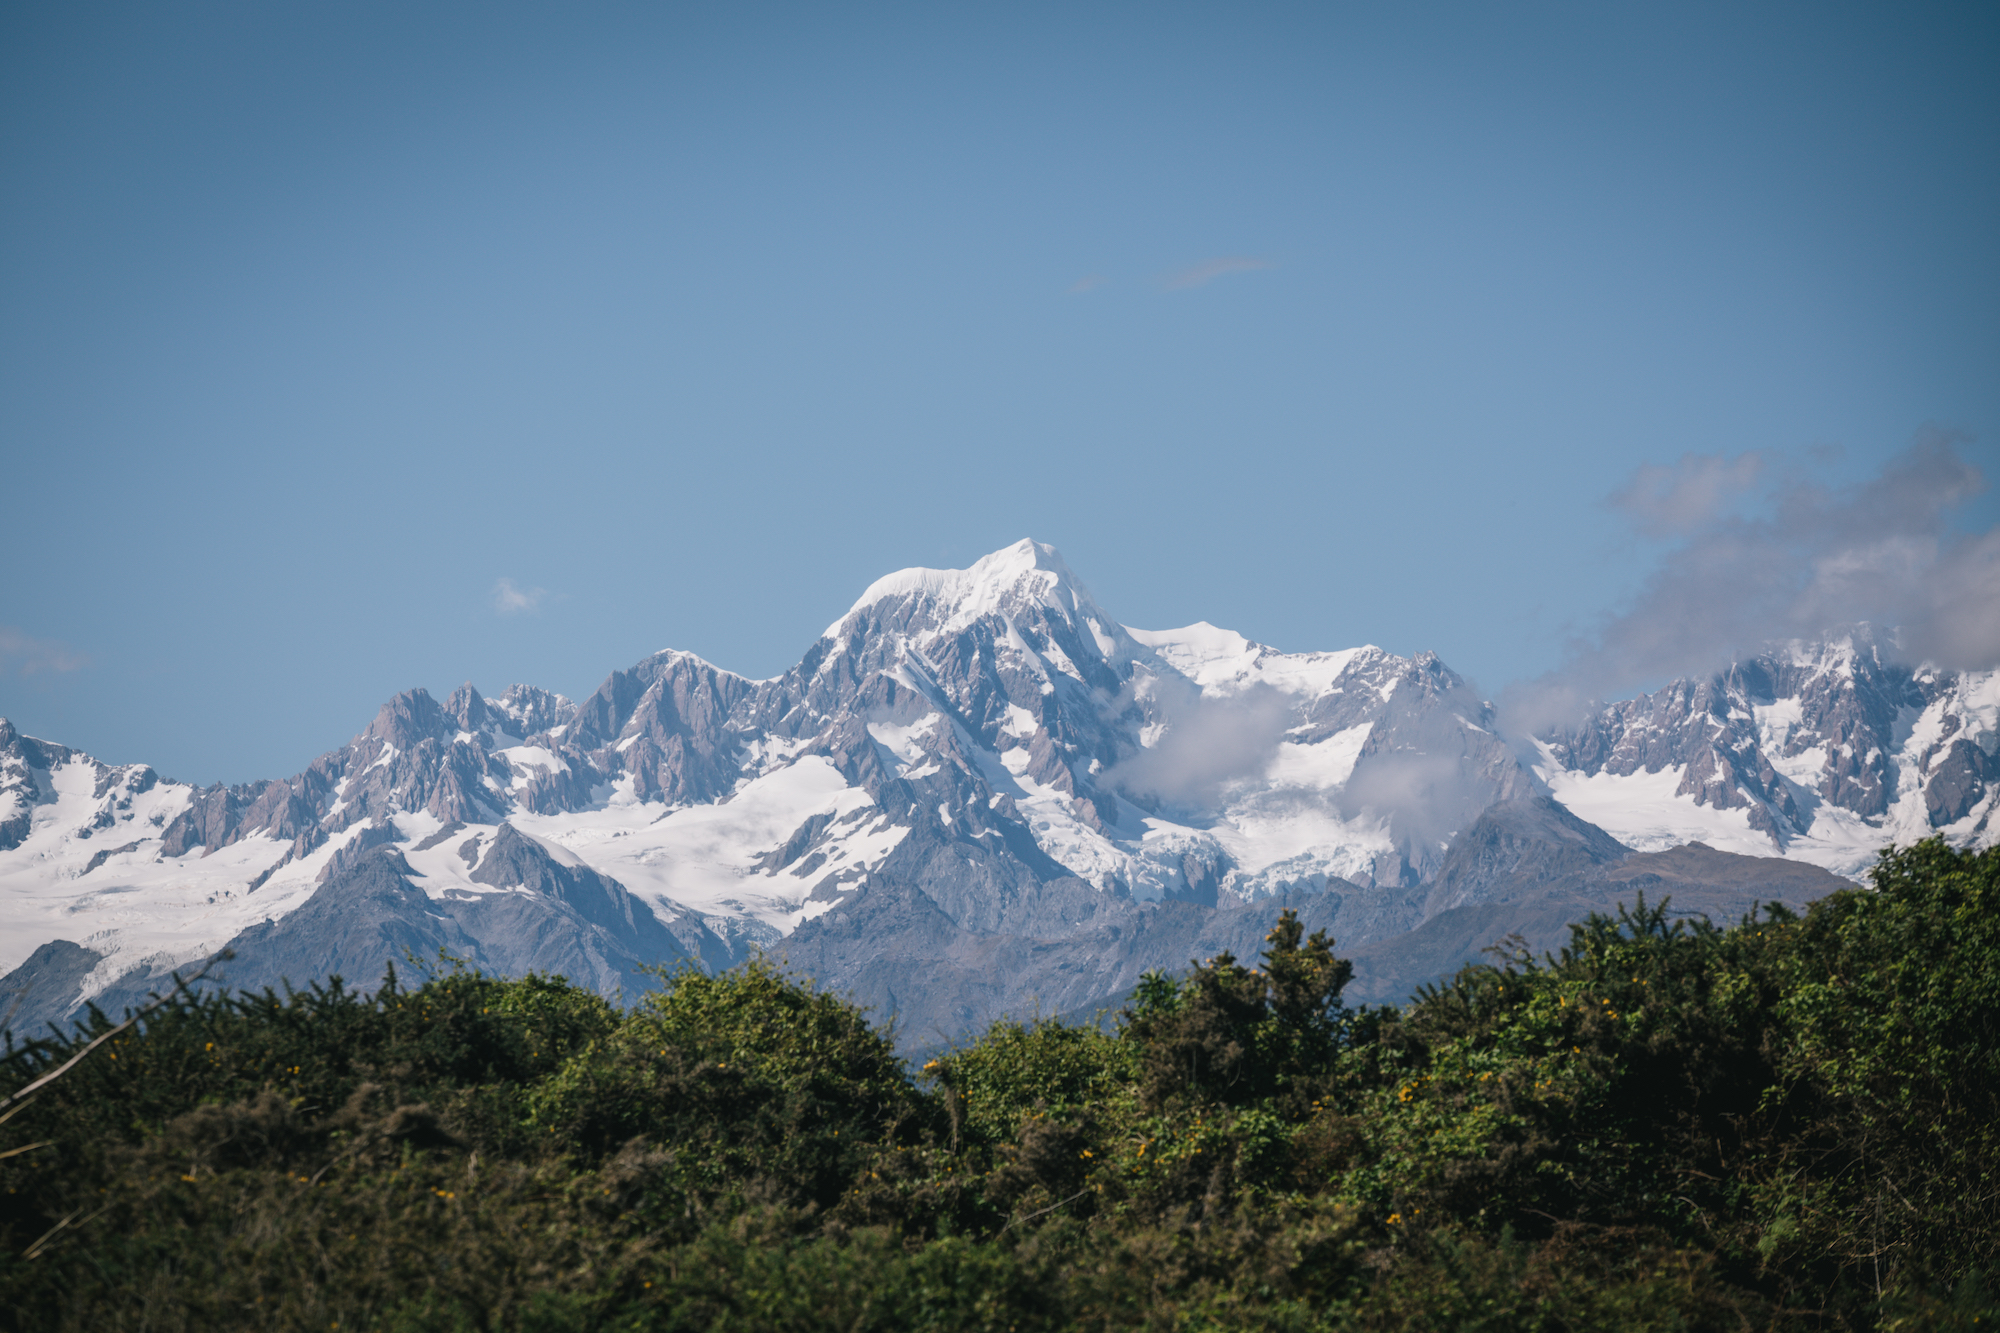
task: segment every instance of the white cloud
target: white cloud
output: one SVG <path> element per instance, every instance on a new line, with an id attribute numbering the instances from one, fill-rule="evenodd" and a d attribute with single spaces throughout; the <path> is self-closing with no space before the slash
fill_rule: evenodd
<path id="1" fill-rule="evenodd" d="M 545 590 L 539 587 L 522 588 L 509 578 L 502 577 L 496 581 L 491 594 L 492 605 L 500 615 L 513 615 L 536 610 L 547 595 Z"/>
<path id="2" fill-rule="evenodd" d="M 1289 720 L 1287 700 L 1269 687 L 1260 686 L 1237 697 L 1221 699 L 1204 696 L 1191 687 L 1176 693 L 1172 684 L 1162 682 L 1154 702 L 1168 724 L 1158 743 L 1114 765 L 1100 781 L 1135 797 L 1157 799 L 1186 810 L 1208 810 L 1220 807 L 1222 788 L 1232 780 L 1262 771 L 1276 754 Z"/>

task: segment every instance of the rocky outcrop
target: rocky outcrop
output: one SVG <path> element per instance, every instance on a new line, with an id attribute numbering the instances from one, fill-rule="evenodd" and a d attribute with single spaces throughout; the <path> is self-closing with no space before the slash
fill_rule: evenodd
<path id="1" fill-rule="evenodd" d="M 491 751 L 488 735 L 463 736 L 458 719 L 420 688 L 397 695 L 384 705 L 368 728 L 348 746 L 321 757 L 307 771 L 290 780 L 205 788 L 194 793 L 185 811 L 164 830 L 159 854 L 176 858 L 199 846 L 208 854 L 253 835 L 297 843 L 300 853 L 353 824 L 420 809 L 444 821 L 497 820 L 508 806 L 512 770 Z M 485 706 L 475 692 L 454 694 L 452 703 L 469 716 L 485 716 Z"/>
<path id="2" fill-rule="evenodd" d="M 585 868 L 561 865 L 537 844 L 504 825 L 474 876 L 520 893 L 429 895 L 401 850 L 384 842 L 358 847 L 298 910 L 248 929 L 227 942 L 235 958 L 217 969 L 213 983 L 233 990 L 298 984 L 338 974 L 352 987 L 372 991 L 392 967 L 405 978 L 461 963 L 499 975 L 560 974 L 610 997 L 631 997 L 658 984 L 653 972 L 693 963 L 713 968 L 740 962 L 743 951 L 691 921 L 677 934 L 622 888 Z M 163 973 L 127 977 L 95 1000 L 108 1013 L 141 1002 L 150 989 L 158 989 Z"/>
<path id="3" fill-rule="evenodd" d="M 2000 773 L 2000 762 L 1969 739 L 1950 740 L 1931 763 L 1923 794 L 1929 823 L 1934 828 L 1955 824 L 1987 800 L 1989 780 Z"/>
<path id="4" fill-rule="evenodd" d="M 1545 795 L 1495 802 L 1454 840 L 1425 899 L 1423 914 L 1427 918 L 1470 904 L 1518 899 L 1549 884 L 1620 863 L 1633 853 L 1601 829 L 1582 820 Z"/>
<path id="5" fill-rule="evenodd" d="M 85 979 L 103 958 L 102 954 L 69 940 L 54 940 L 40 946 L 19 966 L 0 978 L 0 1028 L 15 1042 L 41 1035 L 50 1026 L 61 1028 L 62 1021 L 76 1008 Z"/>

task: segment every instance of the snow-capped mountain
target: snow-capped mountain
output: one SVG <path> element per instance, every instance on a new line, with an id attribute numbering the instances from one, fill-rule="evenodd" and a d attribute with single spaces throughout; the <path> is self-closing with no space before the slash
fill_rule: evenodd
<path id="1" fill-rule="evenodd" d="M 1736 664 L 1705 681 L 1679 680 L 1651 694 L 1603 707 L 1573 728 L 1557 730 L 1538 741 L 1537 774 L 1566 806 L 1638 850 L 1651 850 L 1695 840 L 1729 850 L 1802 859 L 1850 877 L 1860 875 L 1881 847 L 1939 834 L 1959 845 L 1987 846 L 1999 839 L 2000 672 L 1958 673 L 1896 664 L 1890 639 L 1863 626 L 1819 643 L 1794 643 Z"/>
<path id="2" fill-rule="evenodd" d="M 1499 735 L 1493 710 L 1430 653 L 1403 659 L 1373 647 L 1289 655 L 1203 623 L 1170 632 L 1129 629 L 1106 613 L 1050 546 L 1022 541 L 961 570 L 907 570 L 878 581 L 780 678 L 752 681 L 671 649 L 614 673 L 582 704 L 524 685 L 489 700 L 467 684 L 441 704 L 421 689 L 395 697 L 356 738 L 288 780 L 196 789 L 0 729 L 0 966 L 35 993 L 35 1016 L 130 1001 L 174 968 L 234 943 L 236 985 L 342 974 L 372 983 L 383 959 L 444 950 L 497 970 L 556 969 L 612 991 L 642 962 L 728 963 L 756 946 L 788 951 L 836 985 L 879 974 L 878 1000 L 963 1025 L 1032 993 L 1058 1006 L 1115 993 L 1146 966 L 1179 966 L 1194 946 L 1253 951 L 1280 904 L 1302 904 L 1350 944 L 1389 940 L 1433 917 L 1493 899 L 1447 862 L 1490 808 L 1523 811 L 1504 826 L 1560 839 L 1582 836 L 1524 804 L 1554 796 L 1611 835 L 1589 845 L 1648 852 L 1699 837 L 1731 850 L 1804 856 L 1852 873 L 1848 850 L 1917 828 L 1990 841 L 1996 680 L 1900 670 L 1850 643 L 1742 665 L 1715 681 L 1635 699 L 1519 750 Z M 1489 848 L 1478 884 L 1526 883 L 1518 849 L 1496 871 Z M 921 1005 L 907 974 L 919 959 L 932 965 Z"/>

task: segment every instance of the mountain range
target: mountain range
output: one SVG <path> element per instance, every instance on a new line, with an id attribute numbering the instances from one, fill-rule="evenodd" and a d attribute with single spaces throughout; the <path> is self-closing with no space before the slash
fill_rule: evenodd
<path id="1" fill-rule="evenodd" d="M 1088 1013 L 1127 992 L 1142 972 L 1227 950 L 1249 957 L 1286 906 L 1355 956 L 1359 998 L 1395 1000 L 1511 933 L 1546 948 L 1583 912 L 1670 893 L 1677 909 L 1733 917 L 1757 900 L 1802 904 L 1858 877 L 1880 847 L 1940 833 L 1959 846 L 2000 841 L 2000 672 L 1956 673 L 1899 661 L 1892 635 L 1863 627 L 1744 659 L 1708 679 L 1679 680 L 1530 738 L 1504 734 L 1496 709 L 1430 652 L 1402 658 L 1374 647 L 1288 654 L 1203 623 L 1164 632 L 1125 627 L 1104 611 L 1052 547 L 1024 540 L 961 570 L 908 569 L 875 582 L 785 675 L 753 681 L 672 649 L 615 672 L 581 703 L 526 685 L 488 698 L 467 683 L 441 702 L 420 688 L 394 697 L 359 735 L 287 779 L 199 788 L 23 735 L 0 718 L 0 969 L 0 1003 L 14 1032 L 135 1004 L 184 966 L 229 946 L 228 986 L 303 985 L 332 974 L 369 986 L 391 965 L 447 955 L 496 972 L 558 971 L 611 995 L 652 984 L 643 965 L 724 967 L 760 952 L 896 1017 L 907 1044 L 947 1042 L 1005 1013 Z"/>

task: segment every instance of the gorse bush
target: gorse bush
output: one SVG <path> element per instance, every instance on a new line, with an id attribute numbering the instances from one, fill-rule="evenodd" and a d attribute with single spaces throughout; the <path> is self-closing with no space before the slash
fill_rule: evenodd
<path id="1" fill-rule="evenodd" d="M 1559 954 L 1469 967 L 1401 1009 L 1345 1007 L 1349 965 L 1287 913 L 1254 965 L 1226 956 L 1142 983 L 1116 1029 L 1009 1021 L 912 1072 L 863 1013 L 768 966 L 675 974 L 628 1011 L 552 977 L 502 981 L 460 969 L 361 995 L 336 983 L 288 994 L 177 995 L 124 1029 L 98 1014 L 74 1037 L 6 1043 L 0 1092 L 0 1324 L 17 1329 L 1220 1329 L 1991 1328 L 2000 1263 L 2000 852 L 1958 853 L 1932 842 L 1882 856 L 1869 891 L 1840 892 L 1800 916 L 1774 907 L 1726 930 L 1643 903 L 1578 924 Z"/>
<path id="2" fill-rule="evenodd" d="M 1141 1053 L 1141 1096 L 1153 1110 L 1189 1099 L 1247 1106 L 1315 1082 L 1337 1052 L 1344 1014 L 1338 995 L 1352 975 L 1351 963 L 1334 957 L 1332 942 L 1320 931 L 1302 943 L 1302 927 L 1288 910 L 1270 936 L 1265 969 L 1245 968 L 1226 952 L 1197 969 L 1185 983 L 1154 972 L 1143 978 L 1128 1016 L 1125 1034 Z"/>

